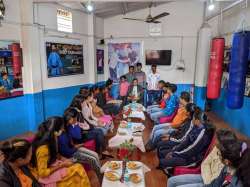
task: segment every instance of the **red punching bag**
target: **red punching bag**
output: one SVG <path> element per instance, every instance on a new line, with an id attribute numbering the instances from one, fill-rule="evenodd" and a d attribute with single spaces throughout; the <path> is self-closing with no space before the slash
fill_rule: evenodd
<path id="1" fill-rule="evenodd" d="M 225 42 L 224 38 L 215 38 L 212 40 L 211 49 L 210 60 L 208 77 L 207 88 L 207 97 L 210 99 L 217 99 L 220 95 L 221 86 L 221 82 L 223 71 L 224 52 Z"/>
<path id="2" fill-rule="evenodd" d="M 16 43 L 13 43 L 11 46 L 12 55 L 13 63 L 13 72 L 15 78 L 16 76 L 16 75 L 21 73 L 21 51 L 20 44 Z"/>

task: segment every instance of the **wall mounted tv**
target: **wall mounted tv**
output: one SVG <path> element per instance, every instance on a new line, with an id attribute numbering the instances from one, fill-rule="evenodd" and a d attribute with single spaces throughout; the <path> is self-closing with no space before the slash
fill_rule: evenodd
<path id="1" fill-rule="evenodd" d="M 170 66 L 171 64 L 171 62 L 172 50 L 146 50 L 146 65 L 150 65 L 154 64 L 159 65 L 165 65 Z"/>

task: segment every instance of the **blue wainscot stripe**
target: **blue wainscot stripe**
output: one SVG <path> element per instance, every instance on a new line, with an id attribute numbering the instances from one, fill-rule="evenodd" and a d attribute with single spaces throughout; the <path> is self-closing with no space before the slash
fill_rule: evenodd
<path id="1" fill-rule="evenodd" d="M 250 137 L 250 98 L 246 97 L 244 99 L 244 104 L 242 108 L 236 110 L 227 108 L 226 102 L 227 94 L 224 90 L 225 89 L 222 89 L 220 98 L 216 99 L 217 100 L 212 100 L 212 111 L 222 118 L 234 128 L 238 130 L 242 133 Z"/>
<path id="2" fill-rule="evenodd" d="M 27 94 L 23 96 L 1 100 L 0 101 L 0 113 L 1 117 L 0 124 L 0 140 L 3 140 L 12 136 L 16 135 L 21 134 L 28 131 L 33 131 L 37 129 L 37 125 L 43 121 L 43 111 L 41 99 L 41 93 L 36 93 L 38 94 Z"/>
<path id="3" fill-rule="evenodd" d="M 206 87 L 201 87 L 195 86 L 194 91 L 194 103 L 202 109 L 204 110 L 205 109 L 206 101 Z"/>

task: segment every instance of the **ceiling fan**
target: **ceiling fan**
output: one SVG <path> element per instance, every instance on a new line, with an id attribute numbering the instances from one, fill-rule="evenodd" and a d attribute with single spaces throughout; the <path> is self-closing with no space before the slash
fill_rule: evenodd
<path id="1" fill-rule="evenodd" d="M 149 8 L 149 15 L 144 19 L 130 18 L 124 17 L 123 19 L 135 21 L 142 21 L 148 23 L 161 23 L 161 22 L 157 20 L 166 16 L 170 15 L 168 12 L 164 12 L 158 15 L 153 17 L 151 14 L 151 10 L 153 3 L 150 3 Z"/>

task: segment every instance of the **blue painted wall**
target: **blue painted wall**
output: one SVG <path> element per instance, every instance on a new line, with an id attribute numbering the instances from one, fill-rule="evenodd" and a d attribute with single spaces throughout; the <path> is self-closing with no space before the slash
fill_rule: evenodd
<path id="1" fill-rule="evenodd" d="M 239 130 L 242 133 L 250 137 L 250 98 L 246 97 L 244 97 L 244 104 L 242 108 L 240 109 L 234 110 L 227 108 L 226 103 L 226 99 L 227 93 L 222 89 L 220 98 L 212 101 L 212 111 L 222 118 L 234 128 Z"/>
<path id="2" fill-rule="evenodd" d="M 45 90 L 41 92 L 33 94 L 28 94 L 19 97 L 2 100 L 0 100 L 0 114 L 1 118 L 0 123 L 0 141 L 10 137 L 30 131 L 36 131 L 38 125 L 48 117 L 58 115 L 62 115 L 64 111 L 69 105 L 75 95 L 79 93 L 80 88 L 85 86 L 89 88 L 94 84 L 85 84 L 87 85 L 82 85 L 55 89 Z M 101 86 L 106 82 L 99 82 L 95 85 Z"/>
<path id="3" fill-rule="evenodd" d="M 0 140 L 1 140 L 5 139 L 14 135 L 20 134 L 28 131 L 32 131 L 36 130 L 37 126 L 43 119 L 43 110 L 41 101 L 41 93 L 37 93 L 39 94 L 28 94 L 23 96 L 2 100 L 0 102 L 0 114 L 1 118 L 0 123 Z"/>
<path id="4" fill-rule="evenodd" d="M 194 89 L 194 103 L 202 109 L 204 110 L 205 109 L 206 101 L 206 87 L 199 87 L 195 86 Z"/>
<path id="5" fill-rule="evenodd" d="M 44 90 L 43 92 L 32 94 L 27 94 L 23 96 L 4 100 L 0 100 L 0 112 L 1 116 L 0 125 L 1 130 L 0 133 L 0 140 L 1 140 L 29 131 L 36 131 L 38 125 L 45 119 L 51 116 L 58 115 L 62 115 L 64 111 L 69 105 L 73 97 L 79 92 L 80 88 L 84 86 L 88 87 L 93 86 L 89 84 L 87 85 L 82 85 L 56 89 Z M 177 84 L 178 88 L 177 92 L 178 96 L 182 91 L 190 91 L 191 87 L 191 84 Z M 102 85 L 105 83 L 100 81 L 97 85 Z"/>

